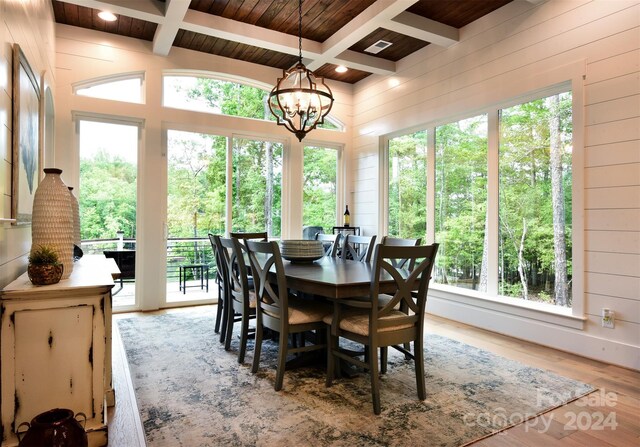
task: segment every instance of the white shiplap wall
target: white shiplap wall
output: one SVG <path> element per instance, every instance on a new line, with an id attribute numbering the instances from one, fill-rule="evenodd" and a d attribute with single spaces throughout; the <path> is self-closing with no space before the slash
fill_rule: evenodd
<path id="1" fill-rule="evenodd" d="M 546 321 L 499 313 L 474 305 L 474 301 L 454 300 L 442 296 L 432 297 L 429 308 L 431 312 L 517 337 L 626 366 L 640 369 L 640 4 L 636 1 L 614 0 L 550 0 L 540 4 L 515 1 L 462 29 L 460 42 L 447 49 L 431 45 L 399 62 L 399 72 L 393 77 L 373 76 L 358 84 L 354 96 L 354 149 L 352 155 L 354 200 L 352 205 L 354 221 L 373 234 L 382 234 L 384 217 L 378 197 L 383 191 L 379 156 L 382 136 L 464 114 L 544 86 L 544 79 L 554 82 L 578 79 L 584 92 L 583 127 L 573 130 L 584 144 L 582 152 L 585 167 L 583 172 L 584 228 L 584 327 L 580 329 L 560 326 Z M 612 330 L 600 327 L 600 310 L 607 306 L 616 312 L 616 328 Z"/>
<path id="2" fill-rule="evenodd" d="M 0 217 L 9 219 L 11 211 L 12 140 L 12 48 L 15 43 L 19 44 L 36 76 L 40 77 L 44 71 L 46 84 L 53 87 L 55 47 L 53 10 L 50 0 L 35 0 L 27 2 L 0 0 L 0 181 Z M 0 288 L 5 286 L 26 270 L 28 252 L 31 246 L 31 226 L 16 227 L 6 223 L 0 223 Z M 49 153 L 44 155 L 47 160 L 52 159 L 53 154 Z"/>

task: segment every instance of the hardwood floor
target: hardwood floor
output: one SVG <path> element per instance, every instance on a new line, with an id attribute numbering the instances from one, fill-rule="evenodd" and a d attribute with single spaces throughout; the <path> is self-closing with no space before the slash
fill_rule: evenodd
<path id="1" fill-rule="evenodd" d="M 636 447 L 640 445 L 640 372 L 626 369 L 527 342 L 437 317 L 426 315 L 426 331 L 458 340 L 528 365 L 552 371 L 558 374 L 591 384 L 599 390 L 574 402 L 541 415 L 536 418 L 474 443 L 473 447 L 568 447 L 589 446 Z M 109 446 L 134 447 L 145 446 L 144 437 L 122 346 L 116 324 L 114 324 L 114 358 L 113 371 L 116 394 L 116 406 L 109 409 Z M 122 318 L 128 314 L 118 314 L 113 319 Z M 180 309 L 157 312 L 180 312 Z M 422 445 L 417 439 L 416 445 Z"/>

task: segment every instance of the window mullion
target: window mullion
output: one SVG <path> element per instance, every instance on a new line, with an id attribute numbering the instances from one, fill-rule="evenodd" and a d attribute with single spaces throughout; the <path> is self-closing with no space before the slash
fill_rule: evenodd
<path id="1" fill-rule="evenodd" d="M 499 260 L 498 251 L 499 229 L 499 111 L 495 109 L 488 112 L 488 126 L 487 183 L 488 192 L 487 190 L 488 201 L 487 205 L 488 233 L 488 266 L 487 293 L 492 296 L 498 296 L 498 290 Z"/>
<path id="2" fill-rule="evenodd" d="M 436 136 L 435 127 L 430 127 L 427 131 L 427 170 L 426 175 L 427 189 L 427 196 L 426 200 L 427 206 L 427 230 L 426 228 L 427 241 L 430 245 L 435 242 L 435 165 L 435 140 Z"/>

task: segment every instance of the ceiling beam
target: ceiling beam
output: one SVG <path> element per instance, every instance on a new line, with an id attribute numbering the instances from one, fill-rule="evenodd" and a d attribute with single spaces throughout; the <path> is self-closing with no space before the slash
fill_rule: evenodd
<path id="1" fill-rule="evenodd" d="M 272 30 L 193 10 L 188 10 L 180 27 L 186 30 L 206 35 L 296 56 L 299 54 L 298 37 L 296 36 Z M 328 60 L 331 63 L 378 74 L 391 74 L 395 72 L 395 63 L 377 57 L 359 54 L 352 51 L 346 51 Z M 320 59 L 326 59 L 322 52 L 323 45 L 319 42 L 307 39 L 302 39 L 303 56 L 305 60 L 305 65 Z"/>
<path id="2" fill-rule="evenodd" d="M 404 11 L 419 0 L 378 0 L 339 30 L 322 44 L 322 56 L 311 63 L 307 68 L 313 71 L 321 67 L 326 63 L 332 63 L 333 59 L 364 38 L 393 18 Z"/>
<path id="3" fill-rule="evenodd" d="M 158 54 L 164 56 L 168 55 L 177 34 L 180 28 L 190 4 L 190 0 L 166 0 L 165 19 L 163 23 L 160 23 L 156 30 L 153 40 L 153 50 L 154 54 Z"/>
<path id="4" fill-rule="evenodd" d="M 241 22 L 193 10 L 188 10 L 181 27 L 186 30 L 245 44 L 293 55 L 298 55 L 298 37 L 296 36 Z M 314 59 L 321 55 L 321 43 L 303 38 L 303 56 Z"/>
<path id="5" fill-rule="evenodd" d="M 459 41 L 459 31 L 458 29 L 436 21 L 405 11 L 390 20 L 382 26 L 383 28 L 440 46 L 447 47 L 451 46 Z"/>

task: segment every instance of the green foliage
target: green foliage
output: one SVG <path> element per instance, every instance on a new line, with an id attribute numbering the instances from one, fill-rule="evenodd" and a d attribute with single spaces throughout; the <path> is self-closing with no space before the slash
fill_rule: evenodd
<path id="1" fill-rule="evenodd" d="M 79 203 L 81 218 L 81 239 L 95 239 L 114 238 L 117 231 L 122 230 L 127 237 L 136 237 L 136 212 L 137 166 L 118 157 L 114 157 L 105 151 L 100 151 L 92 159 L 80 158 L 80 184 L 81 194 L 79 198 Z"/>
<path id="2" fill-rule="evenodd" d="M 336 212 L 337 203 L 336 199 L 337 171 L 337 151 L 329 148 L 305 147 L 304 152 L 303 185 L 303 226 L 322 226 L 326 232 L 338 223 Z"/>
<path id="3" fill-rule="evenodd" d="M 52 247 L 40 245 L 38 249 L 32 251 L 28 258 L 29 263 L 33 265 L 47 265 L 52 264 L 57 265 L 59 262 L 58 254 L 56 252 Z"/>
<path id="4" fill-rule="evenodd" d="M 389 143 L 389 236 L 426 239 L 426 145 L 427 132 L 421 131 L 414 134 L 407 135 L 392 139 Z"/>
<path id="5" fill-rule="evenodd" d="M 563 150 L 562 158 L 565 240 L 567 248 L 568 274 L 569 280 L 571 276 L 570 260 L 571 255 L 571 94 L 560 94 L 558 108 L 554 107 L 550 97 L 521 104 L 502 110 L 500 134 L 500 167 L 499 193 L 500 230 L 499 253 L 501 264 L 504 268 L 504 280 L 511 283 L 520 282 L 517 272 L 519 247 L 524 235 L 523 253 L 525 260 L 524 266 L 527 281 L 536 297 L 541 300 L 555 302 L 554 297 L 547 298 L 547 292 L 539 290 L 534 272 L 539 272 L 545 276 L 553 278 L 555 274 L 553 203 L 551 189 L 551 167 L 550 163 L 551 143 L 550 121 L 555 113 L 559 117 L 561 146 Z M 519 295 L 513 295 L 511 287 L 504 285 L 505 295 L 518 296 L 524 292 L 519 290 Z"/>

